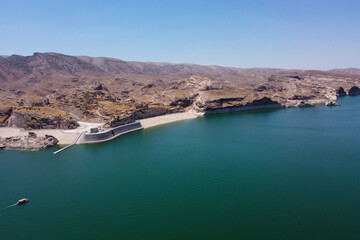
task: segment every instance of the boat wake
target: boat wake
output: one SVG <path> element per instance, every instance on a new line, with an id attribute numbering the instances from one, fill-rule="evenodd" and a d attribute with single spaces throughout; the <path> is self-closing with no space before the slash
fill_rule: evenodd
<path id="1" fill-rule="evenodd" d="M 0 212 L 4 211 L 8 209 L 17 205 L 17 203 L 10 205 L 1 209 L 0 208 Z"/>

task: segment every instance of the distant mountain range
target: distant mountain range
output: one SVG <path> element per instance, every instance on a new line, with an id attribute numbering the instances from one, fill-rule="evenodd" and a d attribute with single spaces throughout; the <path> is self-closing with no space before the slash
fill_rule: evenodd
<path id="1" fill-rule="evenodd" d="M 200 73 L 209 74 L 213 73 L 240 74 L 244 72 L 244 70 L 261 71 L 287 71 L 287 70 L 264 68 L 256 68 L 244 69 L 232 67 L 210 66 L 206 66 L 186 63 L 182 64 L 147 62 L 125 61 L 119 59 L 102 57 L 75 56 L 71 56 L 55 53 L 35 53 L 31 56 L 10 55 L 10 56 L 0 55 L 0 65 L 6 65 L 14 70 L 18 70 L 27 72 L 38 69 L 46 70 L 42 74 L 48 74 L 55 71 L 63 71 L 72 74 L 82 74 L 86 73 L 93 74 L 96 72 L 100 74 L 108 73 L 113 74 L 129 73 L 134 74 L 161 75 L 178 74 L 196 74 Z M 342 74 L 351 74 L 356 75 L 360 74 L 360 69 L 356 68 L 348 68 L 344 69 L 333 69 L 326 71 L 328 72 Z"/>
<path id="2" fill-rule="evenodd" d="M 356 68 L 348 68 L 344 69 L 333 69 L 328 71 L 332 73 L 344 74 L 359 75 L 360 75 L 360 69 Z"/>
<path id="3" fill-rule="evenodd" d="M 265 71 L 271 73 L 283 72 L 285 70 L 275 69 L 260 69 L 256 68 L 248 69 L 242 69 L 229 67 L 213 66 L 205 66 L 193 64 L 152 63 L 148 62 L 123 61 L 118 59 L 101 57 L 71 56 L 55 53 L 35 53 L 31 56 L 21 56 L 17 55 L 3 56 L 0 59 L 0 72 L 2 75 L 2 80 L 18 80 L 22 77 L 28 76 L 32 74 L 39 76 L 46 76 L 54 74 L 63 74 L 82 76 L 107 76 L 121 74 L 132 74 L 152 76 L 175 76 L 184 77 L 194 75 L 205 75 L 211 77 L 227 77 L 228 80 L 235 78 L 254 75 Z"/>

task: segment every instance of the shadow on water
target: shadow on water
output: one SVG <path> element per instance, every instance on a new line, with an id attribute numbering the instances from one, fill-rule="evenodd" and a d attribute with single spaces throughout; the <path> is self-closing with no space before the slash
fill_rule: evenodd
<path id="1" fill-rule="evenodd" d="M 209 119 L 207 118 L 220 117 L 231 116 L 248 115 L 267 114 L 269 114 L 281 111 L 287 110 L 287 108 L 272 108 L 270 109 L 262 109 L 248 110 L 240 111 L 228 112 L 213 114 L 206 115 L 203 117 Z"/>

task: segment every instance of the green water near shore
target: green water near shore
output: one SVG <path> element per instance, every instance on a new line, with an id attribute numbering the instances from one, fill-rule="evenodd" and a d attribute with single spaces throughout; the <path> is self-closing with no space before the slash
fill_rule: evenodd
<path id="1" fill-rule="evenodd" d="M 203 239 L 360 239 L 360 97 L 346 97 L 340 99 L 341 107 L 319 107 L 299 109 L 286 109 L 242 112 L 210 116 L 166 125 L 128 134 L 108 143 L 75 146 L 57 155 L 52 154 L 55 148 L 37 152 L 0 151 L 0 208 L 6 207 L 25 197 L 30 199 L 28 204 L 9 208 L 0 212 L 0 239 Z"/>

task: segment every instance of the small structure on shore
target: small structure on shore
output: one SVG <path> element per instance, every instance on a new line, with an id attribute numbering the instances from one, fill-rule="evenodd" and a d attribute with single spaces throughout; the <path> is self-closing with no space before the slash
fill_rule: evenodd
<path id="1" fill-rule="evenodd" d="M 98 133 L 99 131 L 100 130 L 96 127 L 97 128 L 92 128 L 90 129 L 90 133 Z"/>

